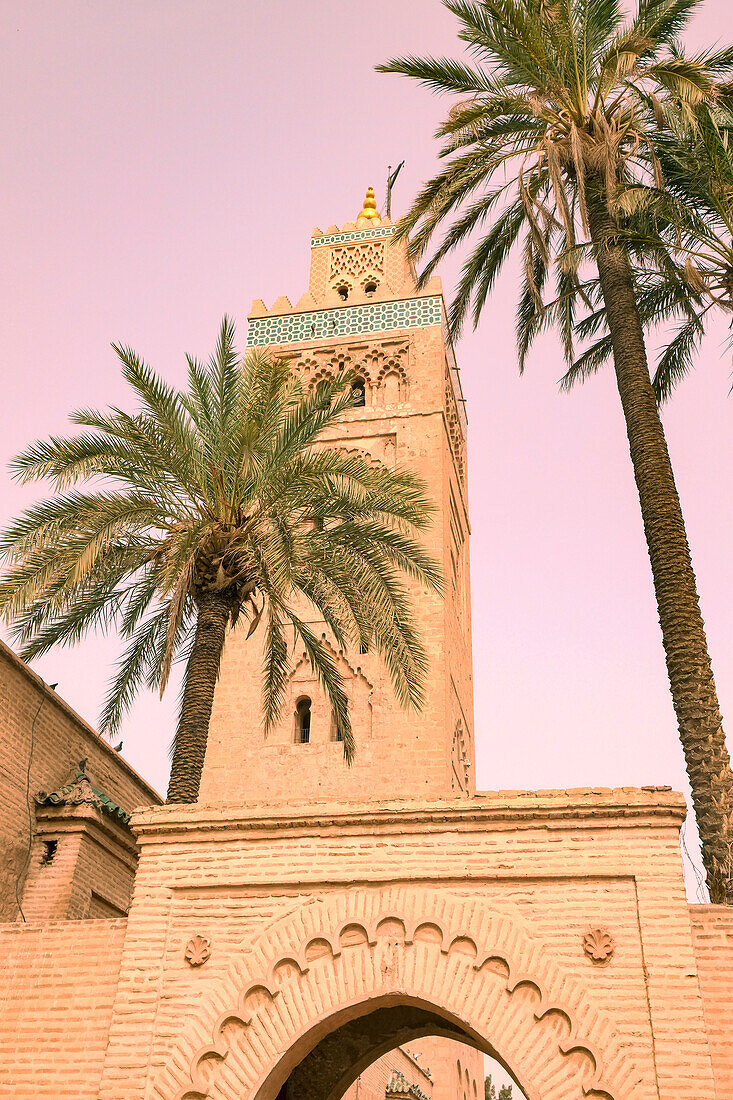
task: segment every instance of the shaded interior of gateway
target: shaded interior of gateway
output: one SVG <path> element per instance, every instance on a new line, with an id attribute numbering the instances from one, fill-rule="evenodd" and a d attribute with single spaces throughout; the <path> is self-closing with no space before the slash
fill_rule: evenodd
<path id="1" fill-rule="evenodd" d="M 491 1045 L 461 1022 L 431 1005 L 390 995 L 345 1009 L 317 1025 L 286 1052 L 257 1094 L 257 1100 L 339 1100 L 360 1074 L 377 1059 L 396 1047 L 429 1036 L 441 1036 L 476 1048 L 498 1060 L 522 1088 L 521 1084 Z"/>

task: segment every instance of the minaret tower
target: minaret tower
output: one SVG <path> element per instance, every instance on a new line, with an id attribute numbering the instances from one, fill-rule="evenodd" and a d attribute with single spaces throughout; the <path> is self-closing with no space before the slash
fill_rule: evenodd
<path id="1" fill-rule="evenodd" d="M 295 647 L 284 712 L 278 725 L 265 740 L 260 718 L 261 631 L 245 640 L 246 628 L 235 630 L 226 643 L 199 799 L 203 802 L 269 802 L 330 799 L 357 801 L 402 798 L 453 798 L 474 792 L 473 698 L 466 472 L 466 422 L 460 380 L 447 330 L 440 280 L 435 277 L 420 291 L 403 243 L 394 240 L 396 225 L 379 215 L 371 186 L 356 221 L 312 232 L 309 289 L 294 306 L 283 296 L 268 310 L 260 299 L 253 303 L 246 343 L 287 358 L 309 385 L 345 364 L 357 371 L 360 403 L 330 435 L 329 442 L 416 470 L 425 479 L 438 508 L 425 543 L 444 568 L 445 596 L 416 592 L 414 616 L 431 658 L 423 712 L 404 711 L 393 695 L 389 676 L 376 653 L 339 652 L 337 656 L 348 694 L 357 754 L 353 766 L 346 766 L 328 702 L 305 657 Z M 311 621 L 312 626 L 328 636 L 325 625 Z"/>

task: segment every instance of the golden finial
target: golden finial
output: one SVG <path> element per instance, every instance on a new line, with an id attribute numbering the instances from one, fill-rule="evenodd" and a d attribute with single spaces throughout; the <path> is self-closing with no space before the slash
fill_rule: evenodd
<path id="1" fill-rule="evenodd" d="M 357 221 L 363 218 L 368 219 L 381 219 L 377 210 L 374 189 L 370 186 L 367 190 L 362 211 L 358 214 Z"/>

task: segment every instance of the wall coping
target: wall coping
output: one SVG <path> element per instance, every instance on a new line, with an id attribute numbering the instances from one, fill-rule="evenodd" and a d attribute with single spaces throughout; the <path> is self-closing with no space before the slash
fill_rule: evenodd
<path id="1" fill-rule="evenodd" d="M 70 935 L 74 932 L 78 933 L 87 930 L 92 930 L 126 929 L 128 922 L 128 916 L 111 918 L 92 918 L 58 919 L 47 921 L 26 922 L 18 921 L 0 923 L 0 937 L 8 935 L 53 934 L 57 932 L 64 932 Z"/>
<path id="2" fill-rule="evenodd" d="M 79 833 L 89 836 L 92 840 L 126 864 L 134 874 L 137 865 L 138 855 L 137 845 L 128 826 L 115 821 L 93 806 L 86 804 L 71 806 L 41 806 L 37 808 L 35 836 L 42 838 L 55 834 L 57 835 Z"/>
<path id="3" fill-rule="evenodd" d="M 180 833 L 190 838 L 193 833 L 206 834 L 273 831 L 279 832 L 369 830 L 376 827 L 401 832 L 408 826 L 417 831 L 437 831 L 446 827 L 490 829 L 509 825 L 514 828 L 537 829 L 583 825 L 589 828 L 605 828 L 610 821 L 620 827 L 650 826 L 679 828 L 686 817 L 686 804 L 683 795 L 667 787 L 610 789 L 586 788 L 563 791 L 513 791 L 483 792 L 471 797 L 438 801 L 414 800 L 352 803 L 308 802 L 283 804 L 241 803 L 170 805 L 140 809 L 131 814 L 131 827 L 141 844 L 158 836 Z"/>

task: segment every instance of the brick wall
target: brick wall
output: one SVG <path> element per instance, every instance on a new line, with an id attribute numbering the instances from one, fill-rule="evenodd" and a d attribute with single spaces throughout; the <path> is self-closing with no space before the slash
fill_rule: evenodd
<path id="1" fill-rule="evenodd" d="M 17 924 L 0 927 L 0 1100 L 59 1100 L 60 1096 L 81 1100 L 95 1100 L 101 1076 L 126 924 L 123 919 L 77 922 L 67 921 L 39 926 Z"/>
<path id="2" fill-rule="evenodd" d="M 433 1081 L 432 1100 L 484 1100 L 483 1054 L 474 1048 L 445 1038 L 429 1037 L 411 1044 L 412 1049 L 419 1052 L 420 1063 L 429 1070 Z"/>
<path id="3" fill-rule="evenodd" d="M 703 1002 L 703 1008 L 717 1090 L 717 1100 L 733 1100 L 733 908 L 713 905 L 691 905 L 690 909 L 694 948 Z"/>
<path id="4" fill-rule="evenodd" d="M 435 1100 L 432 1081 L 426 1074 L 418 1061 L 402 1048 L 397 1048 L 376 1061 L 364 1071 L 344 1095 L 343 1100 L 385 1100 L 385 1092 L 391 1080 L 394 1071 L 401 1073 L 408 1085 L 415 1085 L 428 1100 Z"/>
<path id="5" fill-rule="evenodd" d="M 127 811 L 138 807 L 160 803 L 160 796 L 101 738 L 61 699 L 48 688 L 45 695 L 43 682 L 5 644 L 0 643 L 0 922 L 17 920 L 18 914 L 14 888 L 27 856 L 30 837 L 26 794 L 27 776 L 30 759 L 29 794 L 32 816 L 30 833 L 35 832 L 35 795 L 39 790 L 54 791 L 72 776 L 80 759 L 88 759 L 87 773 L 94 784 Z M 31 748 L 31 728 L 36 714 L 32 753 Z"/>
<path id="6" fill-rule="evenodd" d="M 630 791 L 506 793 L 436 804 L 298 806 L 241 810 L 197 806 L 158 809 L 136 817 L 141 853 L 107 1065 L 100 1095 L 109 1100 L 140 1096 L 155 1080 L 168 1082 L 178 1063 L 177 1045 L 185 1029 L 192 1029 L 191 1050 L 210 1039 L 213 1023 L 238 997 L 219 993 L 248 947 L 287 914 L 305 913 L 322 902 L 345 912 L 362 891 L 382 898 L 397 882 L 442 893 L 458 915 L 450 935 L 461 931 L 460 907 L 476 904 L 525 923 L 542 946 L 531 960 L 531 968 L 553 960 L 569 986 L 576 982 L 609 1023 L 600 1046 L 614 1045 L 605 1072 L 637 1073 L 638 1097 L 671 1100 L 712 1100 L 714 1094 L 680 861 L 678 834 L 685 804 L 673 793 Z M 545 1071 L 541 1055 L 529 1053 L 529 1033 L 510 1030 L 509 1017 L 502 1035 L 498 1018 L 482 1034 L 529 1092 Z M 616 950 L 608 966 L 593 963 L 583 951 L 583 935 L 589 928 L 605 928 L 612 935 Z M 196 931 L 212 940 L 212 957 L 199 972 L 186 966 L 184 945 Z M 147 1055 L 133 1069 L 126 1056 L 133 1042 Z M 537 1008 L 530 989 L 515 994 L 518 1003 Z M 571 1059 L 561 1064 L 574 1082 L 579 1068 Z M 578 1010 L 577 1028 L 585 1028 L 586 1012 Z M 517 970 L 532 969 L 519 958 Z"/>
<path id="7" fill-rule="evenodd" d="M 33 845 L 22 898 L 23 915 L 28 922 L 35 923 L 51 920 L 96 918 L 101 916 L 118 917 L 126 915 L 131 897 L 137 861 L 136 845 L 128 828 L 114 822 L 92 806 L 39 808 Z M 48 843 L 55 846 L 49 859 Z"/>

